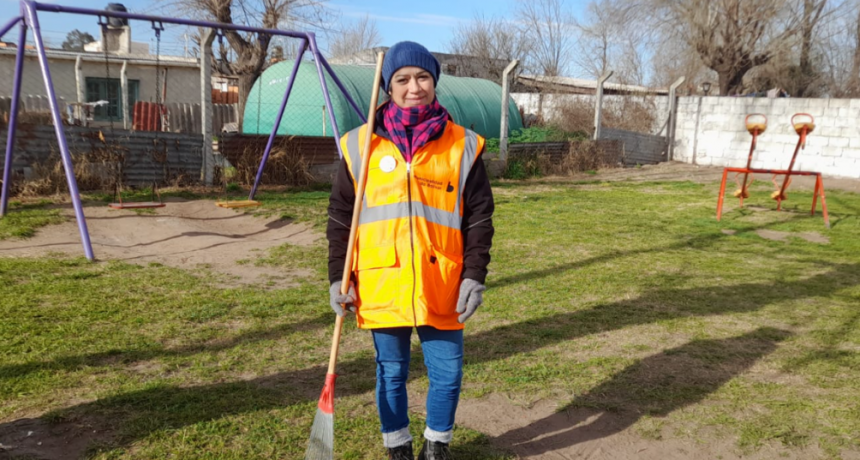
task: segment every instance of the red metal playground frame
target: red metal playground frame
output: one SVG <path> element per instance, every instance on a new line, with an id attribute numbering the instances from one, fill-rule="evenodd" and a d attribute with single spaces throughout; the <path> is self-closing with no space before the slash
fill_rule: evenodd
<path id="1" fill-rule="evenodd" d="M 772 175 L 776 186 L 776 176 L 785 176 L 783 182 L 771 196 L 777 203 L 777 211 L 781 210 L 782 201 L 786 199 L 786 190 L 791 181 L 791 176 L 815 176 L 815 182 L 811 212 L 814 217 L 818 200 L 820 197 L 824 223 L 829 230 L 830 224 L 826 203 L 822 174 L 814 171 L 793 171 L 797 156 L 800 150 L 805 148 L 807 135 L 815 129 L 814 119 L 810 114 L 798 113 L 791 118 L 792 126 L 799 136 L 795 150 L 787 170 L 759 169 L 750 167 L 756 146 L 757 136 L 765 132 L 767 125 L 767 119 L 762 114 L 751 114 L 747 116 L 745 121 L 747 129 L 752 136 L 750 151 L 746 168 L 725 167 L 723 172 L 718 199 L 716 217 L 720 222 L 724 203 L 728 173 L 744 174 L 743 184 L 739 183 L 739 188 L 734 194 L 738 199 L 742 209 L 744 200 L 749 197 L 747 178 L 751 174 L 765 174 Z M 750 117 L 758 116 L 764 118 L 763 122 L 751 122 Z M 802 122 L 796 122 L 797 117 L 808 117 L 810 121 Z"/>
<path id="2" fill-rule="evenodd" d="M 88 9 L 36 2 L 31 0 L 21 0 L 20 13 L 0 28 L 0 36 L 4 35 L 16 25 L 20 26 L 17 49 L 3 177 L 2 194 L 0 198 L 0 219 L 6 214 L 17 123 L 17 119 L 23 74 L 23 66 L 28 28 L 32 29 L 36 52 L 51 112 L 53 124 L 77 222 L 85 254 L 89 260 L 95 260 L 78 189 L 50 71 L 38 19 L 38 12 L 65 13 L 93 16 L 97 18 L 100 25 L 106 25 L 108 17 L 112 17 L 150 22 L 156 31 L 163 29 L 163 24 L 174 24 L 208 28 L 214 30 L 217 36 L 223 36 L 223 30 L 229 30 L 267 35 L 289 37 L 301 40 L 301 44 L 275 121 L 259 166 L 254 185 L 248 199 L 253 200 L 286 107 L 298 69 L 305 52 L 311 52 L 336 140 L 340 137 L 325 77 L 327 73 L 362 121 L 366 122 L 365 116 L 320 52 L 314 34 L 309 32 L 300 32 L 168 17 L 163 17 L 114 11 Z M 337 144 L 338 152 L 343 156 L 339 141 Z"/>

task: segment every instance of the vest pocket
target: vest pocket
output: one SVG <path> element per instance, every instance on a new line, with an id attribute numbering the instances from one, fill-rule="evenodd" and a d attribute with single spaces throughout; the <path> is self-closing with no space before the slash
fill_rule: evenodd
<path id="1" fill-rule="evenodd" d="M 427 255 L 427 260 L 423 262 L 423 273 L 424 291 L 428 304 L 429 309 L 439 315 L 451 315 L 455 313 L 456 304 L 458 296 L 463 263 L 462 255 L 447 254 L 432 248 L 432 252 Z"/>
<path id="2" fill-rule="evenodd" d="M 397 256 L 395 245 L 387 245 L 376 247 L 361 249 L 357 252 L 357 258 L 355 266 L 355 273 L 357 281 L 358 302 L 359 312 L 364 311 L 384 309 L 393 307 L 396 299 L 396 294 L 399 290 L 399 271 L 397 267 Z"/>
<path id="3" fill-rule="evenodd" d="M 362 249 L 358 251 L 357 258 L 356 270 L 365 270 L 377 268 L 390 267 L 396 265 L 396 250 L 394 245 L 386 245 L 377 247 Z"/>

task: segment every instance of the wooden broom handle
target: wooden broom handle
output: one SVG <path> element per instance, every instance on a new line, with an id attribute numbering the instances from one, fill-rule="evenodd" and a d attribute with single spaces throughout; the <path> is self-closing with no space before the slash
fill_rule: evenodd
<path id="1" fill-rule="evenodd" d="M 348 294 L 351 278 L 353 255 L 360 213 L 366 184 L 372 136 L 375 131 L 375 125 L 376 111 L 382 72 L 384 53 L 380 51 L 377 56 L 377 62 L 367 120 L 364 147 L 361 151 L 361 162 L 360 175 L 354 204 L 348 244 L 345 261 L 341 289 L 341 294 Z M 344 318 L 337 315 L 328 369 L 327 374 L 335 374 L 341 333 Z"/>

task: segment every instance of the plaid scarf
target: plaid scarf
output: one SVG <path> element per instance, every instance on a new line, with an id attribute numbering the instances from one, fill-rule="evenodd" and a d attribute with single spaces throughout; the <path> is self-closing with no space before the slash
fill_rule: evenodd
<path id="1" fill-rule="evenodd" d="M 383 112 L 383 123 L 392 140 L 399 149 L 407 162 L 411 163 L 414 152 L 427 143 L 433 137 L 444 130 L 449 116 L 447 110 L 435 98 L 430 104 L 407 108 L 402 108 L 390 101 L 386 105 Z"/>

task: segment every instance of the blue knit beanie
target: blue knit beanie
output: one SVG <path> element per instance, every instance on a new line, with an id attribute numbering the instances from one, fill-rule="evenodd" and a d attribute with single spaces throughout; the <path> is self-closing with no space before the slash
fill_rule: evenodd
<path id="1" fill-rule="evenodd" d="M 390 87 L 391 78 L 396 71 L 402 67 L 411 66 L 419 67 L 429 72 L 432 76 L 434 80 L 434 88 L 438 82 L 440 70 L 440 64 L 432 54 L 423 46 L 414 42 L 404 41 L 395 44 L 387 51 L 383 61 L 382 75 L 385 92 L 389 91 Z"/>

